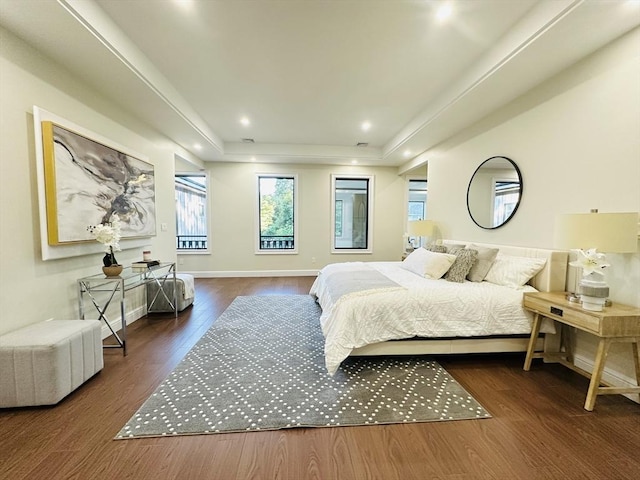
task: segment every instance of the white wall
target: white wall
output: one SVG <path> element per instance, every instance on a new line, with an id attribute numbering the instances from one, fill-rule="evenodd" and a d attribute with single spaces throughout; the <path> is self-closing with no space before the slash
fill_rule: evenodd
<path id="1" fill-rule="evenodd" d="M 211 254 L 179 254 L 180 270 L 192 272 L 199 276 L 255 275 L 276 275 L 284 273 L 313 273 L 328 263 L 347 261 L 367 261 L 400 260 L 403 247 L 402 233 L 405 227 L 405 180 L 398 176 L 395 168 L 373 168 L 308 165 L 295 165 L 252 163 L 213 163 L 206 166 L 210 180 Z M 369 175 L 375 175 L 373 233 L 373 254 L 331 254 L 331 210 L 331 173 Z M 298 174 L 298 219 L 299 225 L 298 254 L 255 254 L 256 222 L 256 177 L 258 173 Z"/>
<path id="2" fill-rule="evenodd" d="M 174 151 L 189 156 L 171 142 L 143 125 L 61 68 L 5 30 L 0 28 L 0 205 L 0 334 L 25 325 L 50 318 L 78 318 L 76 279 L 100 272 L 102 253 L 56 260 L 43 261 L 41 256 L 34 131 L 32 107 L 36 105 L 144 155 L 155 165 L 157 223 L 167 223 L 169 230 L 149 239 L 149 244 L 160 259 L 175 260 L 175 220 L 173 191 Z M 142 248 L 120 252 L 117 257 L 120 262 L 126 264 L 141 258 Z"/>
<path id="3" fill-rule="evenodd" d="M 553 231 L 556 214 L 588 212 L 592 207 L 604 212 L 640 212 L 640 48 L 640 29 L 636 29 L 553 78 L 429 153 L 429 185 L 428 206 L 429 218 L 439 223 L 443 237 L 481 242 L 553 248 Z M 465 201 L 468 182 L 477 166 L 484 160 L 496 154 L 512 158 L 522 171 L 524 190 L 519 210 L 508 224 L 496 230 L 484 230 L 476 226 L 468 216 Z M 612 300 L 640 307 L 640 253 L 607 255 L 612 264 L 607 274 Z M 608 364 L 608 373 L 632 381 L 634 377 L 630 346 L 613 347 Z M 586 334 L 578 336 L 577 359 L 587 363 L 593 360 L 594 338 Z"/>

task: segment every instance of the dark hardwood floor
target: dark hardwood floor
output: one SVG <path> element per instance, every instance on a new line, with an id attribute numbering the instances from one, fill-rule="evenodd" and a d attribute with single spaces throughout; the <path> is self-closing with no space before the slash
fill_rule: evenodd
<path id="1" fill-rule="evenodd" d="M 493 415 L 491 419 L 395 425 L 304 429 L 164 438 L 113 440 L 114 436 L 237 295 L 307 294 L 313 278 L 286 278 L 197 279 L 195 305 L 181 313 L 178 319 L 168 314 L 158 314 L 138 320 L 128 329 L 128 356 L 123 357 L 120 349 L 105 349 L 105 369 L 56 406 L 0 410 L 0 479 L 223 479 L 345 480 L 350 479 L 410 480 L 415 479 L 633 479 L 640 478 L 640 405 L 618 395 L 599 397 L 593 413 L 582 409 L 588 380 L 560 366 L 536 363 L 530 372 L 522 371 L 523 354 L 438 357 L 443 366 Z"/>

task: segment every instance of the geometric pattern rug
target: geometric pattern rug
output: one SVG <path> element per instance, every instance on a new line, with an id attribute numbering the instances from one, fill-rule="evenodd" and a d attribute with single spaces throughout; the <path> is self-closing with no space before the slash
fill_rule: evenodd
<path id="1" fill-rule="evenodd" d="M 406 357 L 348 357 L 334 376 L 328 375 L 324 360 L 324 341 L 319 322 L 321 310 L 310 295 L 238 296 L 114 438 L 121 439 L 145 437 L 240 432 L 289 428 L 403 423 L 488 418 L 490 414 L 436 362 L 424 356 Z"/>

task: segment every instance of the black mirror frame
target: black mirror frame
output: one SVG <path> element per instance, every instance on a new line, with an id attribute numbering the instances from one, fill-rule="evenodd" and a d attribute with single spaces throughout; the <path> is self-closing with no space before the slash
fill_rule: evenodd
<path id="1" fill-rule="evenodd" d="M 505 225 L 513 218 L 519 207 L 523 193 L 523 181 L 521 172 L 516 163 L 510 158 L 503 156 L 493 156 L 482 162 L 475 170 L 469 182 L 467 190 L 467 197 L 466 202 L 469 215 L 473 222 L 479 227 L 487 230 L 491 230 L 499 228 Z M 472 215 L 469 203 L 469 196 L 471 185 L 476 174 L 482 166 L 491 160 L 497 158 L 504 159 L 510 162 L 517 174 L 520 186 L 520 194 L 517 202 L 513 210 L 507 219 L 499 225 L 490 227 L 487 227 L 479 224 Z"/>

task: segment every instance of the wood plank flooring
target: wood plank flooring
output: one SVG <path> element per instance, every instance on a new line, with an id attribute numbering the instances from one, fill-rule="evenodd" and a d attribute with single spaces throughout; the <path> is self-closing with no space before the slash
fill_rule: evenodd
<path id="1" fill-rule="evenodd" d="M 0 479 L 151 479 L 155 480 L 174 479 L 390 480 L 435 479 L 638 479 L 640 470 L 640 405 L 618 395 L 599 397 L 594 413 L 582 409 L 587 389 L 587 379 L 563 367 L 535 362 L 531 372 L 522 371 L 523 354 L 438 357 L 442 365 L 493 415 L 491 419 L 399 425 L 323 428 L 123 440 L 113 440 L 114 436 L 237 295 L 307 294 L 313 277 L 274 278 L 196 279 L 196 303 L 176 319 L 170 314 L 157 314 L 136 321 L 128 331 L 128 356 L 123 357 L 119 349 L 105 349 L 105 369 L 55 407 L 0 409 Z"/>

